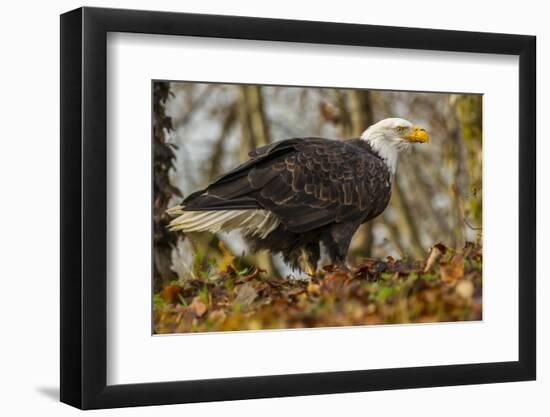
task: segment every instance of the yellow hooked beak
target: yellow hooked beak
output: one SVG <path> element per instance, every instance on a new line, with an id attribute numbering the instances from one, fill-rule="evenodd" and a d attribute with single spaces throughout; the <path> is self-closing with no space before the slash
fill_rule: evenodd
<path id="1" fill-rule="evenodd" d="M 406 140 L 410 142 L 417 143 L 429 143 L 429 136 L 425 129 L 418 126 L 412 126 L 410 129 L 409 133 L 403 137 Z"/>

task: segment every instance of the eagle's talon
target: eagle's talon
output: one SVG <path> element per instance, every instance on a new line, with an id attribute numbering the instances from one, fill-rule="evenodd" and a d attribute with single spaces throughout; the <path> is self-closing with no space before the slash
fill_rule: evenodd
<path id="1" fill-rule="evenodd" d="M 309 278 L 314 278 L 316 274 L 316 270 L 312 265 L 308 263 L 305 268 L 305 271 Z"/>
<path id="2" fill-rule="evenodd" d="M 339 262 L 335 264 L 335 271 L 343 272 L 344 273 L 349 274 L 352 272 L 349 266 L 344 262 Z"/>

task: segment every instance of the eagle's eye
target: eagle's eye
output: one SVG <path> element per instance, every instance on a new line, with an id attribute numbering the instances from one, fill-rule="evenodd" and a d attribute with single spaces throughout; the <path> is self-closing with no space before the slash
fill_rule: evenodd
<path id="1" fill-rule="evenodd" d="M 396 131 L 400 134 L 404 133 L 405 132 L 407 128 L 404 126 L 398 126 L 397 128 L 396 126 Z"/>

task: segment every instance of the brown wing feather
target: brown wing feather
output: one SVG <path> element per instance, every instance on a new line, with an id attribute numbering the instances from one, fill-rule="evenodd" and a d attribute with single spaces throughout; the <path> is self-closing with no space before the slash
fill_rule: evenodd
<path id="1" fill-rule="evenodd" d="M 305 232 L 336 221 L 343 221 L 361 218 L 364 220 L 378 215 L 386 206 L 389 199 L 390 185 L 390 176 L 385 164 L 365 148 L 360 148 L 361 142 L 350 143 L 317 139 L 313 141 L 306 139 L 295 145 L 295 151 L 278 157 L 275 163 L 271 163 L 264 167 L 252 168 L 248 174 L 248 179 L 251 184 L 259 183 L 261 177 L 265 183 L 257 196 L 261 206 L 274 212 L 285 226 L 295 232 Z M 269 182 L 264 180 L 268 177 L 273 177 Z"/>
<path id="2" fill-rule="evenodd" d="M 248 208 L 263 208 L 272 211 L 289 230 L 299 233 L 315 229 L 333 222 L 367 220 L 379 214 L 388 204 L 390 189 L 390 175 L 384 162 L 374 155 L 362 140 L 338 141 L 316 138 L 286 140 L 250 151 L 251 159 L 218 179 L 206 189 L 189 197 L 184 201 L 185 209 L 220 209 L 237 207 Z"/>

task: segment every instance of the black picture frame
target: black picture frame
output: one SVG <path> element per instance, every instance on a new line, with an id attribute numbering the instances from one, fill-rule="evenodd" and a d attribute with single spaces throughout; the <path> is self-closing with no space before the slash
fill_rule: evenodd
<path id="1" fill-rule="evenodd" d="M 79 408 L 86 409 L 290 396 L 532 380 L 536 378 L 536 148 L 535 140 L 536 78 L 536 38 L 532 36 L 288 20 L 96 8 L 85 7 L 61 15 L 61 355 L 61 401 Z M 505 362 L 265 376 L 107 386 L 106 243 L 107 239 L 106 46 L 107 32 L 120 32 L 276 41 L 516 55 L 519 61 L 519 361 Z"/>

